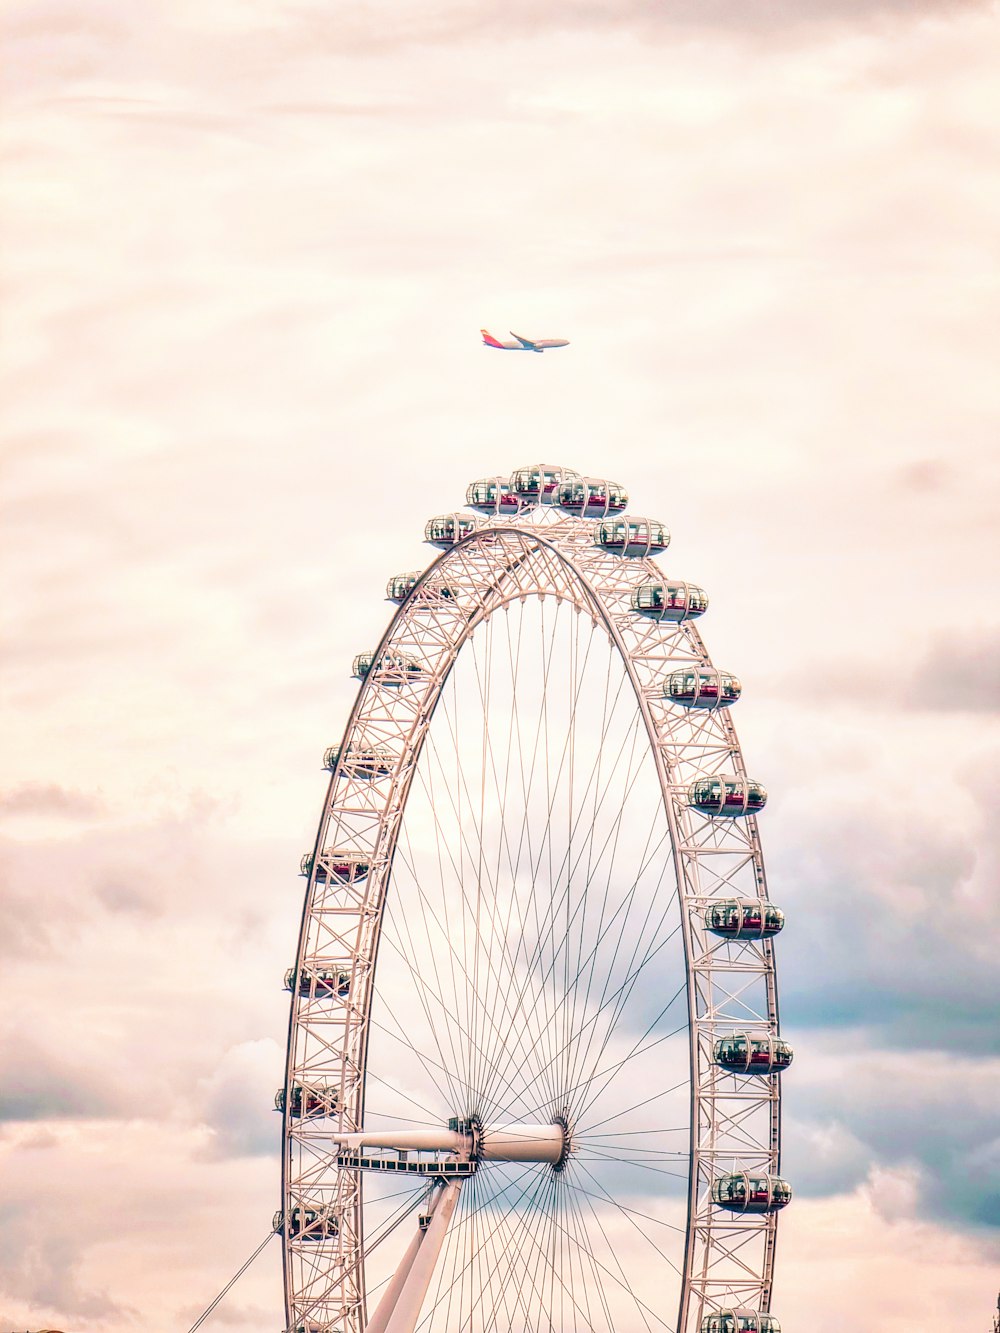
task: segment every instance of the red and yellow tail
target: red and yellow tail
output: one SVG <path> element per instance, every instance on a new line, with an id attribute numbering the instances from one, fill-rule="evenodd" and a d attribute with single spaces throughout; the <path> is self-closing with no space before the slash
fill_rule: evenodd
<path id="1" fill-rule="evenodd" d="M 502 348 L 503 344 L 490 335 L 486 329 L 481 329 L 484 344 L 496 348 Z"/>

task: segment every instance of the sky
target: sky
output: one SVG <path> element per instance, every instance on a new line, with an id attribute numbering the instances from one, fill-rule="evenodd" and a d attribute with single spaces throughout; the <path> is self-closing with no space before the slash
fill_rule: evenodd
<path id="1" fill-rule="evenodd" d="M 1000 659 L 995 573 L 1000 88 L 998 9 L 972 0 L 507 0 L 402 0 L 338 6 L 316 0 L 3 0 L 6 67 L 2 96 L 3 778 L 0 788 L 0 1327 L 168 1331 L 187 1327 L 267 1231 L 278 1200 L 278 1117 L 268 1108 L 281 1078 L 287 1006 L 280 975 L 292 960 L 301 900 L 298 858 L 311 845 L 323 795 L 322 748 L 338 738 L 355 690 L 349 665 L 385 628 L 385 580 L 429 561 L 424 520 L 460 506 L 469 480 L 545 460 L 626 484 L 634 512 L 662 519 L 674 534 L 663 568 L 710 591 L 704 634 L 714 660 L 745 683 L 736 719 L 749 769 L 771 792 L 761 826 L 772 894 L 790 917 L 779 954 L 783 1031 L 797 1051 L 785 1081 L 786 1173 L 797 1193 L 780 1226 L 774 1306 L 786 1333 L 986 1330 L 1000 1280 L 1000 915 L 997 911 Z M 281 1328 L 277 1244 L 272 1244 L 213 1320 L 234 1333 Z M 478 330 L 511 327 L 572 342 L 546 357 L 496 355 L 480 347 Z"/>

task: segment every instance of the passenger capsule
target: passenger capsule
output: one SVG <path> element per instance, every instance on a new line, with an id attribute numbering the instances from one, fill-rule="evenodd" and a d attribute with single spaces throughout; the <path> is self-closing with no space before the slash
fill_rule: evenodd
<path id="1" fill-rule="evenodd" d="M 480 512 L 495 516 L 507 516 L 516 515 L 520 510 L 524 502 L 519 494 L 514 491 L 508 478 L 499 476 L 477 480 L 470 484 L 466 492 L 466 502 L 468 506 Z"/>
<path id="2" fill-rule="evenodd" d="M 612 553 L 629 557 L 642 557 L 664 551 L 668 545 L 670 538 L 667 529 L 658 521 L 644 518 L 607 519 L 598 524 L 594 539 L 596 544 Z"/>
<path id="3" fill-rule="evenodd" d="M 702 813 L 711 816 L 733 818 L 754 814 L 764 808 L 767 800 L 766 790 L 760 783 L 734 775 L 716 775 L 699 778 L 688 787 L 688 805 Z"/>
<path id="4" fill-rule="evenodd" d="M 336 1213 L 331 1205 L 318 1204 L 312 1205 L 294 1205 L 286 1214 L 276 1213 L 272 1220 L 273 1230 L 287 1237 L 299 1237 L 305 1240 L 323 1241 L 337 1238 L 339 1229 Z"/>
<path id="5" fill-rule="evenodd" d="M 711 668 L 684 668 L 670 673 L 663 687 L 664 696 L 673 702 L 689 709 L 712 710 L 730 706 L 739 699 L 742 688 L 740 680 L 732 674 Z"/>
<path id="6" fill-rule="evenodd" d="M 622 486 L 615 482 L 590 478 L 580 478 L 562 482 L 558 489 L 558 503 L 561 508 L 576 517 L 591 518 L 603 518 L 627 509 L 628 495 Z"/>
<path id="7" fill-rule="evenodd" d="M 370 676 L 382 683 L 399 685 L 414 679 L 422 673 L 422 666 L 413 658 L 402 654 L 386 653 L 379 657 L 370 652 L 359 654 L 355 657 L 352 664 L 352 676 L 364 680 Z"/>
<path id="8" fill-rule="evenodd" d="M 661 584 L 647 584 L 633 590 L 631 598 L 632 609 L 649 618 L 677 623 L 696 618 L 704 613 L 708 606 L 708 595 L 697 585 L 681 582 Z"/>
<path id="9" fill-rule="evenodd" d="M 331 772 L 340 764 L 341 770 L 345 775 L 355 778 L 369 780 L 388 775 L 393 770 L 394 758 L 391 752 L 382 748 L 362 745 L 349 748 L 341 763 L 342 746 L 330 746 L 324 751 L 323 766 Z"/>
<path id="10" fill-rule="evenodd" d="M 287 1098 L 285 1089 L 281 1088 L 277 1091 L 274 1101 L 275 1109 L 284 1113 L 287 1102 L 289 1116 L 296 1118 L 320 1118 L 337 1115 L 339 1107 L 339 1090 L 332 1086 L 307 1087 L 293 1083 L 289 1089 Z"/>
<path id="11" fill-rule="evenodd" d="M 319 883 L 357 882 L 367 877 L 369 865 L 358 853 L 327 849 L 322 854 L 316 870 L 315 881 Z M 312 872 L 314 858 L 311 853 L 306 853 L 302 858 L 300 864 L 300 874 L 308 878 Z"/>
<path id="12" fill-rule="evenodd" d="M 387 585 L 386 591 L 387 599 L 398 604 L 404 602 L 426 572 L 419 569 L 394 576 Z M 447 600 L 454 597 L 454 589 L 431 580 L 423 583 L 418 596 L 421 602 L 433 603 L 434 601 Z"/>
<path id="13" fill-rule="evenodd" d="M 442 549 L 447 549 L 472 534 L 476 529 L 476 521 L 467 515 L 454 513 L 434 517 L 428 521 L 425 527 L 425 541 Z"/>
<path id="14" fill-rule="evenodd" d="M 511 490 L 525 501 L 543 504 L 556 504 L 559 498 L 559 489 L 562 484 L 582 480 L 576 472 L 559 466 L 541 464 L 517 469 L 511 474 L 510 481 Z"/>
<path id="15" fill-rule="evenodd" d="M 770 938 L 780 932 L 785 923 L 784 912 L 769 901 L 758 899 L 743 900 L 733 899 L 720 899 L 710 904 L 705 910 L 704 918 L 707 929 L 713 933 L 726 939 L 739 940 Z"/>
<path id="16" fill-rule="evenodd" d="M 700 1326 L 700 1333 L 781 1333 L 779 1321 L 773 1315 L 742 1308 L 737 1309 L 722 1310 L 703 1316 Z"/>
<path id="17" fill-rule="evenodd" d="M 768 1075 L 781 1073 L 792 1064 L 793 1051 L 788 1043 L 773 1035 L 741 1032 L 726 1035 L 717 1039 L 713 1048 L 713 1061 L 728 1072 L 744 1075 Z"/>
<path id="18" fill-rule="evenodd" d="M 740 1213 L 764 1214 L 773 1212 L 785 1207 L 792 1197 L 791 1187 L 784 1179 L 767 1174 L 740 1172 L 717 1177 L 712 1183 L 711 1194 L 712 1201 L 717 1207 Z"/>
<path id="19" fill-rule="evenodd" d="M 293 966 L 287 970 L 284 976 L 284 989 L 297 992 L 301 997 L 318 999 L 345 998 L 350 994 L 350 972 L 319 968 L 313 969 L 303 968 L 296 975 L 296 970 Z"/>

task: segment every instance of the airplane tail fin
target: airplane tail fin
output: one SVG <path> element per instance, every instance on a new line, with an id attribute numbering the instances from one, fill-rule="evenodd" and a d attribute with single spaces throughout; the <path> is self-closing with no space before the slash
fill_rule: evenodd
<path id="1" fill-rule="evenodd" d="M 486 329 L 481 329 L 482 338 L 485 345 L 497 348 L 502 348 L 502 344 L 491 335 L 490 335 Z"/>

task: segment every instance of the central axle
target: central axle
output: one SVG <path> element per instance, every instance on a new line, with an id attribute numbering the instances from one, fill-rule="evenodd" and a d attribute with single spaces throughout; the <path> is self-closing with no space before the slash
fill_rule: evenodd
<path id="1" fill-rule="evenodd" d="M 548 1124 L 511 1124 L 486 1128 L 473 1121 L 460 1121 L 458 1129 L 367 1131 L 337 1136 L 337 1140 L 346 1152 L 358 1153 L 367 1148 L 394 1151 L 400 1154 L 411 1152 L 439 1152 L 452 1154 L 460 1161 L 537 1162 L 558 1166 L 563 1163 L 570 1149 L 568 1127 L 561 1120 Z"/>

